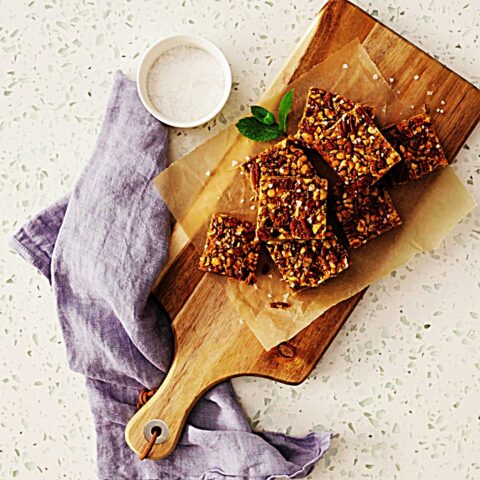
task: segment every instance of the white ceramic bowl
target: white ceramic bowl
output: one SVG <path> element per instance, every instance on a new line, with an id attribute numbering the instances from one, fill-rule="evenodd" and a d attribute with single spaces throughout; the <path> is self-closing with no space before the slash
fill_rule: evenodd
<path id="1" fill-rule="evenodd" d="M 166 124 L 174 127 L 187 128 L 191 128 L 199 126 L 210 120 L 218 114 L 225 104 L 229 96 L 231 90 L 232 78 L 230 67 L 224 55 L 218 47 L 208 40 L 202 37 L 191 35 L 175 35 L 160 39 L 147 50 L 142 59 L 137 72 L 137 87 L 140 98 L 148 111 L 157 119 Z M 223 72 L 225 83 L 224 91 L 218 103 L 214 109 L 205 116 L 194 121 L 179 121 L 173 118 L 168 118 L 154 107 L 148 95 L 147 84 L 148 74 L 154 62 L 166 51 L 179 46 L 188 46 L 202 49 L 209 53 L 219 64 Z"/>

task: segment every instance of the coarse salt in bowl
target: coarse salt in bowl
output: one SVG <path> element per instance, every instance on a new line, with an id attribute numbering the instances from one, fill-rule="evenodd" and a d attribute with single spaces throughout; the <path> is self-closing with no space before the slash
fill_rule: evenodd
<path id="1" fill-rule="evenodd" d="M 142 59 L 137 72 L 137 87 L 140 98 L 146 108 L 155 118 L 168 125 L 181 128 L 191 128 L 199 126 L 209 121 L 219 113 L 228 99 L 231 89 L 232 78 L 229 64 L 222 52 L 211 42 L 202 37 L 190 35 L 176 35 L 161 39 L 149 48 Z"/>

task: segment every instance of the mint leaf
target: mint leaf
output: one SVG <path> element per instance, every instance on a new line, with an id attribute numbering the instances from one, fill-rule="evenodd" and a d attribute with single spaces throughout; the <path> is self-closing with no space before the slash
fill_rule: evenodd
<path id="1" fill-rule="evenodd" d="M 263 107 L 257 105 L 251 106 L 252 117 L 243 118 L 237 122 L 236 127 L 242 135 L 254 141 L 263 142 L 271 141 L 276 139 L 286 132 L 287 118 L 292 106 L 294 93 L 294 88 L 283 95 L 279 105 L 279 119 L 277 124 L 273 114 Z"/>
<path id="2" fill-rule="evenodd" d="M 269 111 L 263 107 L 255 105 L 251 107 L 251 111 L 254 117 L 260 121 L 262 123 L 266 125 L 273 125 L 275 122 L 275 118 L 273 114 Z"/>
<path id="3" fill-rule="evenodd" d="M 295 92 L 294 88 L 283 95 L 279 105 L 279 127 L 282 132 L 286 132 L 287 118 L 292 106 L 294 93 Z"/>
<path id="4" fill-rule="evenodd" d="M 266 125 L 254 117 L 247 117 L 239 120 L 236 125 L 237 128 L 242 135 L 252 140 L 259 142 L 265 142 L 277 139 L 281 134 L 281 132 L 277 124 L 271 125 Z"/>

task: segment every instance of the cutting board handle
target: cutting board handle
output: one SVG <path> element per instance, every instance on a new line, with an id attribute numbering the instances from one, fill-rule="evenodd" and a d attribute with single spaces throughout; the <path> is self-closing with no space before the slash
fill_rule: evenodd
<path id="1" fill-rule="evenodd" d="M 176 352 L 174 361 L 165 379 L 157 391 L 140 410 L 136 412 L 127 425 L 125 432 L 126 441 L 130 448 L 139 455 L 146 449 L 152 434 L 152 428 L 159 427 L 160 431 L 156 440 L 146 458 L 156 460 L 166 457 L 174 450 L 186 420 L 191 410 L 201 395 L 217 382 L 206 372 L 201 368 L 194 368 L 182 352 Z"/>

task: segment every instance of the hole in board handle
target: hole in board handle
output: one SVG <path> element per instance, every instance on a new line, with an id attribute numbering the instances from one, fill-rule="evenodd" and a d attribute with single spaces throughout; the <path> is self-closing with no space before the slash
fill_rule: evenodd
<path id="1" fill-rule="evenodd" d="M 146 423 L 144 427 L 144 435 L 147 441 L 150 441 L 154 433 L 157 432 L 157 437 L 154 444 L 159 444 L 165 442 L 169 435 L 169 430 L 167 424 L 161 420 L 155 419 Z"/>

